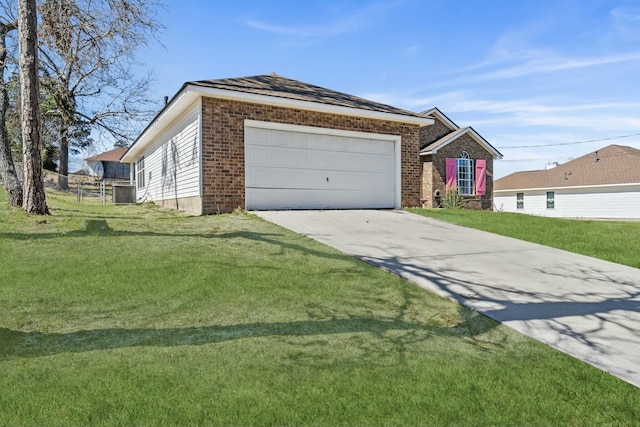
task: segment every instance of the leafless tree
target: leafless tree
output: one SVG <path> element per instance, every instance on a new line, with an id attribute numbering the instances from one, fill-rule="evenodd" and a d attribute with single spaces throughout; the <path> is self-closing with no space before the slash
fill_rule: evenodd
<path id="1" fill-rule="evenodd" d="M 43 89 L 53 100 L 56 108 L 60 154 L 58 187 L 67 188 L 69 142 L 82 142 L 92 130 L 101 133 L 116 141 L 130 141 L 138 134 L 142 123 L 148 121 L 157 110 L 159 103 L 148 98 L 150 77 L 136 78 L 133 71 L 136 51 L 155 37 L 161 26 L 155 18 L 155 11 L 162 6 L 157 0 L 43 0 L 40 5 L 42 22 L 41 31 L 41 81 Z"/>
<path id="2" fill-rule="evenodd" d="M 48 215 L 49 211 L 47 206 L 42 173 L 42 146 L 40 138 L 41 117 L 38 66 L 37 10 L 35 0 L 18 0 L 19 62 L 21 88 L 22 118 L 23 166 L 24 170 L 24 195 L 23 206 L 26 212 L 31 214 Z"/>

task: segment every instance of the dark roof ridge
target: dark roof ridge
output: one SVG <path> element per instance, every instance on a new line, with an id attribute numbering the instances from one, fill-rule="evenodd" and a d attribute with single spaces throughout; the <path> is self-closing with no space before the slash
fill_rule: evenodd
<path id="1" fill-rule="evenodd" d="M 189 85 L 241 92 L 259 95 L 263 95 L 295 100 L 322 103 L 337 106 L 362 109 L 372 111 L 388 113 L 414 117 L 425 117 L 420 114 L 356 96 L 347 94 L 272 73 L 267 75 L 259 75 L 243 77 L 189 81 L 184 84 Z"/>

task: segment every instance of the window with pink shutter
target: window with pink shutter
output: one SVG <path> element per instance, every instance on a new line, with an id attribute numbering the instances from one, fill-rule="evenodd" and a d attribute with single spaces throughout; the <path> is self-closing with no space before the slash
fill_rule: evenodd
<path id="1" fill-rule="evenodd" d="M 446 184 L 445 189 L 447 192 L 452 189 L 456 188 L 456 158 L 446 158 Z"/>
<path id="2" fill-rule="evenodd" d="M 478 159 L 476 162 L 476 195 L 486 195 L 486 160 Z"/>

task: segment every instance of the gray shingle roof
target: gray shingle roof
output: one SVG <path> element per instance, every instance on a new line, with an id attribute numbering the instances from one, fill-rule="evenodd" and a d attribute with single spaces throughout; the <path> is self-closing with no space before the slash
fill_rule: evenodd
<path id="1" fill-rule="evenodd" d="M 274 74 L 245 77 L 195 81 L 187 82 L 186 84 L 195 86 L 276 97 L 294 100 L 312 102 L 351 108 L 416 117 L 424 117 L 419 114 L 369 100 L 291 79 Z"/>
<path id="2" fill-rule="evenodd" d="M 119 147 L 96 155 L 95 155 L 86 159 L 88 161 L 119 161 L 128 149 L 125 147 Z"/>
<path id="3" fill-rule="evenodd" d="M 615 184 L 640 183 L 640 150 L 631 147 L 615 145 L 610 145 L 606 147 L 593 152 L 548 170 L 525 171 L 513 173 L 494 182 L 494 191 L 505 190 L 536 188 L 552 188 Z"/>

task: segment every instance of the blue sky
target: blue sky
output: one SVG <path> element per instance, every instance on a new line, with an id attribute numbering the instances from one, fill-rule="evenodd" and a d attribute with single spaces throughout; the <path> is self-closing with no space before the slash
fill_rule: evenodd
<path id="1" fill-rule="evenodd" d="M 174 95 L 185 81 L 257 75 L 273 73 L 418 112 L 436 106 L 460 126 L 472 126 L 505 156 L 494 165 L 496 179 L 518 170 L 543 169 L 548 162 L 564 162 L 612 143 L 640 148 L 640 2 L 636 0 L 418 0 L 268 1 L 166 0 L 167 6 L 157 17 L 167 27 L 159 37 L 164 46 L 153 44 L 139 53 L 139 58 L 155 77 L 154 94 L 157 98 Z"/>

